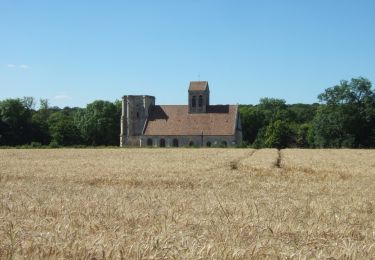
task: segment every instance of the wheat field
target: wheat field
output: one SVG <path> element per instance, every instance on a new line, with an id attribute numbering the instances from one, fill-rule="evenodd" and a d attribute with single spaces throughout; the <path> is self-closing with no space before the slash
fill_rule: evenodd
<path id="1" fill-rule="evenodd" d="M 0 259 L 224 259 L 274 258 L 291 259 L 322 258 L 375 258 L 375 150 L 307 150 L 287 149 L 279 151 L 275 149 L 54 149 L 28 150 L 6 149 L 0 151 Z"/>

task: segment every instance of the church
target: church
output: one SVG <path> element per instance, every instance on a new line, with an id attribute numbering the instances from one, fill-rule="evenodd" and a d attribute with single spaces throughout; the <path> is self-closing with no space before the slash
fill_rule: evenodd
<path id="1" fill-rule="evenodd" d="M 238 105 L 210 105 L 210 93 L 208 81 L 191 81 L 188 90 L 188 105 L 155 105 L 155 96 L 141 95 L 127 95 L 122 97 L 122 107 L 120 145 L 122 147 L 128 146 L 149 147 L 185 147 L 192 146 L 203 147 L 220 146 L 224 147 L 229 146 L 235 146 L 241 143 L 242 139 L 242 131 Z"/>

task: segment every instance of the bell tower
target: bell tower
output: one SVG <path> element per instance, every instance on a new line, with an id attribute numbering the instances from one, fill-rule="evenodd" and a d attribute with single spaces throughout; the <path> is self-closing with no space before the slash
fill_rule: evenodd
<path id="1" fill-rule="evenodd" d="M 207 112 L 207 108 L 209 105 L 209 86 L 207 81 L 192 81 L 189 86 L 188 93 L 188 99 L 189 113 L 205 113 Z"/>

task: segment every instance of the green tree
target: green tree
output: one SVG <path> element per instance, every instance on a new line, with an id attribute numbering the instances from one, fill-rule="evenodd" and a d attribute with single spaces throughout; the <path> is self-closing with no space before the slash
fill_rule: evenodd
<path id="1" fill-rule="evenodd" d="M 19 145 L 29 143 L 32 141 L 32 124 L 31 120 L 32 114 L 31 108 L 33 103 L 31 98 L 26 97 L 22 99 L 7 99 L 0 102 L 0 122 L 1 120 L 0 129 L 0 145 Z"/>
<path id="2" fill-rule="evenodd" d="M 62 146 L 68 146 L 80 144 L 82 143 L 82 140 L 79 129 L 77 127 L 74 123 L 73 117 L 66 114 L 62 111 L 52 113 L 49 117 L 48 121 L 50 136 L 51 134 L 52 141 Z"/>
<path id="3" fill-rule="evenodd" d="M 278 119 L 286 119 L 287 116 L 286 109 L 287 108 L 286 101 L 282 99 L 268 98 L 261 98 L 258 106 L 257 106 L 260 112 L 261 111 L 264 115 L 265 119 L 264 123 L 268 125 L 269 123 Z"/>
<path id="4" fill-rule="evenodd" d="M 296 143 L 297 147 L 307 148 L 308 147 L 313 147 L 313 141 L 311 138 L 311 134 L 312 124 L 310 123 L 304 123 L 299 125 L 298 124 L 296 139 Z"/>
<path id="5" fill-rule="evenodd" d="M 312 146 L 311 141 L 311 125 L 317 110 L 320 104 L 315 104 L 311 105 L 307 104 L 301 104 L 287 105 L 284 99 L 266 98 L 262 98 L 259 103 L 259 105 L 253 106 L 246 106 L 242 105 L 240 109 L 242 125 L 244 140 L 249 143 L 254 147 L 258 148 L 265 147 L 269 147 L 273 144 L 271 136 L 275 137 L 275 135 L 270 133 L 277 121 L 283 121 L 282 125 L 287 126 L 288 131 L 287 132 L 288 136 L 284 137 L 285 145 L 289 146 L 308 147 Z"/>
<path id="6" fill-rule="evenodd" d="M 292 115 L 292 116 L 289 121 L 293 121 L 299 124 L 305 124 L 313 121 L 314 118 L 316 114 L 316 112 L 319 106 L 320 105 L 316 103 L 312 104 L 301 104 L 300 103 L 296 104 L 288 105 L 287 109 L 290 111 L 290 115 Z"/>
<path id="7" fill-rule="evenodd" d="M 280 149 L 283 148 L 287 147 L 290 143 L 291 130 L 288 124 L 284 121 L 280 120 L 276 120 L 268 125 L 265 132 L 264 139 L 264 143 L 266 147 L 275 147 Z"/>
<path id="8" fill-rule="evenodd" d="M 40 105 L 39 110 L 35 111 L 32 116 L 33 130 L 33 141 L 39 142 L 42 144 L 46 145 L 50 143 L 51 139 L 48 122 L 49 117 L 53 111 L 53 110 L 50 109 L 49 104 L 47 99 L 40 99 Z"/>
<path id="9" fill-rule="evenodd" d="M 250 143 L 250 144 L 254 142 L 257 136 L 259 131 L 264 125 L 265 116 L 264 115 L 259 109 L 253 106 L 241 106 L 239 110 L 240 110 L 241 123 L 242 123 L 243 138 L 246 143 Z"/>
<path id="10" fill-rule="evenodd" d="M 117 106 L 112 103 L 107 101 L 97 100 L 87 105 L 87 107 L 78 111 L 75 115 L 75 122 L 82 135 L 83 138 L 86 144 L 91 145 L 117 145 L 119 141 L 120 116 L 120 112 Z"/>
<path id="11" fill-rule="evenodd" d="M 356 79 L 352 79 L 350 82 L 341 80 L 340 84 L 328 89 L 323 93 L 318 96 L 319 100 L 324 104 L 318 111 L 314 120 L 315 144 L 321 147 L 372 147 L 375 145 L 374 141 L 375 113 L 375 95 L 371 88 L 372 86 L 370 81 L 361 77 Z"/>

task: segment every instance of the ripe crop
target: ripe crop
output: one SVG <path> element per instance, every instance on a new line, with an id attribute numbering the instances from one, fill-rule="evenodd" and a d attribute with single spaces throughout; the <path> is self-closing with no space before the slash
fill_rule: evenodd
<path id="1" fill-rule="evenodd" d="M 66 258 L 171 259 L 175 258 L 200 259 L 222 258 L 235 259 L 262 258 L 375 258 L 375 150 L 308 150 L 288 149 L 279 151 L 275 149 L 256 150 L 252 149 L 144 149 L 49 149 L 31 150 L 10 149 L 0 150 L 0 259 L 15 258 Z"/>

